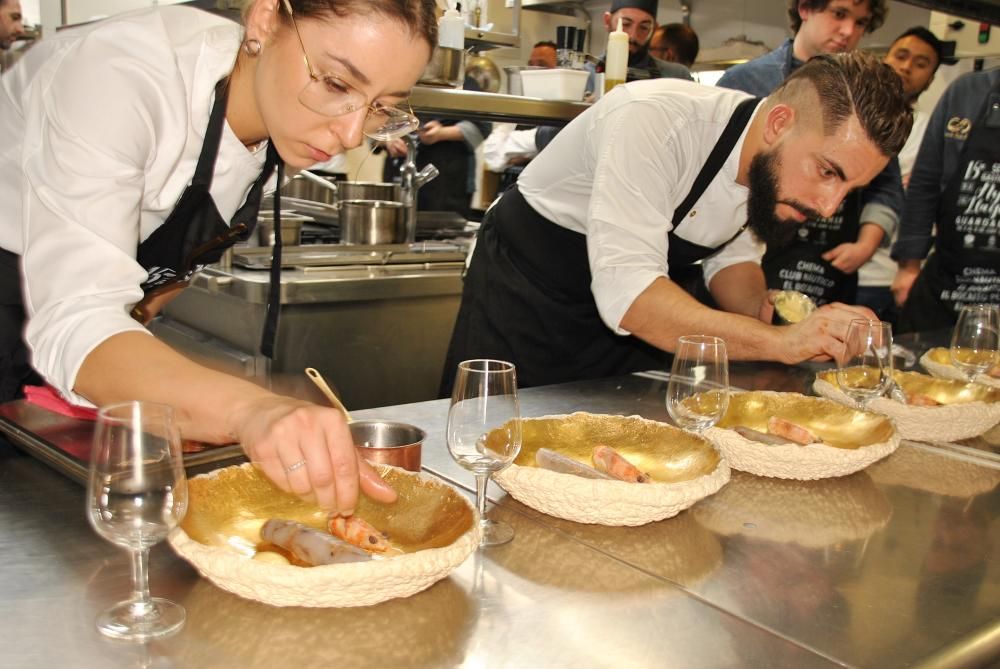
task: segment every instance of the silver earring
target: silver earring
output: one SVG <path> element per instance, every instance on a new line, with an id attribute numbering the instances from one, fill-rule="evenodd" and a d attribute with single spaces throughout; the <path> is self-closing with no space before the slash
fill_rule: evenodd
<path id="1" fill-rule="evenodd" d="M 258 56 L 262 50 L 262 45 L 259 40 L 250 38 L 244 41 L 242 48 L 247 55 L 253 57 Z"/>

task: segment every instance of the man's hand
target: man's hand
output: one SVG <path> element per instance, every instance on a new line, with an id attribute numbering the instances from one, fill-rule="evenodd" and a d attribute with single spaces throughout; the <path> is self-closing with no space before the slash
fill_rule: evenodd
<path id="1" fill-rule="evenodd" d="M 899 262 L 899 267 L 890 288 L 897 306 L 902 306 L 907 301 L 913 285 L 920 273 L 921 268 L 921 264 L 919 260 L 906 260 Z"/>
<path id="2" fill-rule="evenodd" d="M 406 142 L 402 139 L 394 139 L 385 143 L 386 149 L 390 156 L 396 158 L 405 157 L 407 153 L 407 147 Z"/>
<path id="3" fill-rule="evenodd" d="M 850 242 L 841 244 L 823 254 L 822 258 L 830 263 L 833 267 L 846 274 L 851 274 L 855 272 L 872 257 L 874 251 L 858 242 Z"/>
<path id="4" fill-rule="evenodd" d="M 793 364 L 806 360 L 821 361 L 842 358 L 845 349 L 844 342 L 850 321 L 855 319 L 878 320 L 877 316 L 869 308 L 838 303 L 830 303 L 819 308 L 799 323 L 782 327 L 783 349 L 786 353 L 782 362 Z"/>

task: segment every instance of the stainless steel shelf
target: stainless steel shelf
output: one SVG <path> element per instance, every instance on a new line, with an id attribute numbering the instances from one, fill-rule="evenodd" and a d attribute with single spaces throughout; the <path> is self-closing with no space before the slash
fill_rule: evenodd
<path id="1" fill-rule="evenodd" d="M 417 114 L 446 115 L 460 117 L 464 119 L 491 122 L 495 121 L 539 125 L 564 125 L 588 108 L 590 104 L 579 102 L 554 101 L 518 96 L 422 86 L 417 86 L 411 91 L 410 102 Z"/>

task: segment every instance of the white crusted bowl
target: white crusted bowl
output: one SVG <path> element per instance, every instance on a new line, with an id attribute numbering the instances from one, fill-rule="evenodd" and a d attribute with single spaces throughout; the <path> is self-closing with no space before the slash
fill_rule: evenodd
<path id="1" fill-rule="evenodd" d="M 961 372 L 951 364 L 949 348 L 938 347 L 927 350 L 920 359 L 920 363 L 930 375 L 938 378 L 951 379 L 966 382 L 966 378 Z M 978 375 L 975 382 L 995 387 L 1000 387 L 1000 378 L 996 378 L 986 374 Z"/>
<path id="2" fill-rule="evenodd" d="M 872 400 L 866 406 L 867 410 L 892 417 L 903 439 L 919 441 L 955 441 L 979 436 L 1000 423 L 1000 390 L 976 383 L 935 378 L 921 373 L 895 371 L 893 376 L 906 395 L 923 394 L 942 403 L 937 406 L 918 406 L 906 404 L 883 397 Z M 843 393 L 837 385 L 835 369 L 817 374 L 813 387 L 817 394 L 848 406 L 854 406 L 853 400 Z"/>
<path id="3" fill-rule="evenodd" d="M 729 480 L 730 468 L 707 440 L 667 424 L 634 416 L 601 415 L 578 412 L 573 414 L 524 419 L 522 448 L 514 463 L 494 476 L 494 480 L 517 500 L 543 513 L 575 522 L 619 526 L 637 526 L 673 516 L 721 488 Z M 589 465 L 592 448 L 600 443 L 611 446 L 653 479 L 651 483 L 628 483 L 624 481 L 589 479 L 536 467 L 535 455 L 540 448 L 548 448 Z"/>
<path id="4" fill-rule="evenodd" d="M 716 427 L 706 430 L 706 436 L 715 443 L 733 468 L 760 476 L 804 480 L 844 476 L 861 470 L 894 451 L 898 446 L 900 437 L 891 420 L 879 415 L 855 410 L 827 400 L 794 393 L 755 391 L 732 394 L 726 414 Z M 803 426 L 822 439 L 822 443 L 768 445 L 745 438 L 731 428 L 741 426 L 767 433 L 767 421 L 772 416 L 777 416 Z"/>
<path id="5" fill-rule="evenodd" d="M 250 463 L 221 469 L 189 479 L 190 508 L 183 522 L 168 538 L 174 549 L 215 585 L 240 596 L 276 606 L 339 607 L 365 606 L 415 594 L 448 575 L 478 547 L 480 532 L 475 510 L 467 498 L 436 478 L 386 466 L 378 467 L 383 476 L 399 493 L 398 501 L 388 506 L 361 497 L 356 513 L 388 536 L 394 548 L 402 553 L 366 562 L 305 567 L 254 560 L 261 545 L 258 528 L 269 518 L 291 519 L 321 529 L 326 516 L 316 507 L 278 489 Z"/>
<path id="6" fill-rule="evenodd" d="M 803 481 L 755 477 L 737 472 L 729 485 L 710 500 L 695 507 L 691 513 L 699 523 L 716 533 L 728 536 L 740 535 L 782 543 L 795 543 L 808 548 L 820 548 L 846 541 L 864 540 L 887 525 L 892 515 L 892 505 L 865 471 L 835 480 Z"/>

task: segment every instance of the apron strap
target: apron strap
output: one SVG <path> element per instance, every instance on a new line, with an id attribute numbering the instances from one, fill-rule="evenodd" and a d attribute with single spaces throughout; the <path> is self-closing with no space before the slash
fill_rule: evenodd
<path id="1" fill-rule="evenodd" d="M 268 298 L 266 307 L 264 328 L 262 334 L 260 348 L 261 354 L 273 360 L 274 356 L 274 345 L 276 337 L 280 307 L 281 270 L 282 262 L 282 250 L 280 189 L 283 182 L 284 170 L 284 165 L 271 140 L 268 147 L 267 162 L 272 164 L 276 163 L 277 171 L 277 187 L 273 195 L 274 244 L 272 252 L 272 260 L 269 277 Z"/>
<path id="2" fill-rule="evenodd" d="M 218 82 L 215 88 L 215 101 L 213 105 L 203 145 L 216 147 L 215 151 L 207 152 L 203 151 L 200 156 L 191 183 L 201 185 L 207 189 L 211 185 L 215 164 L 224 124 L 223 120 L 225 116 L 228 96 L 228 78 L 224 78 Z"/>
<path id="3" fill-rule="evenodd" d="M 695 180 L 689 193 L 679 206 L 675 210 L 673 221 L 674 228 L 678 226 L 704 192 L 723 166 L 753 114 L 761 98 L 748 98 L 737 105 L 725 128 Z"/>

